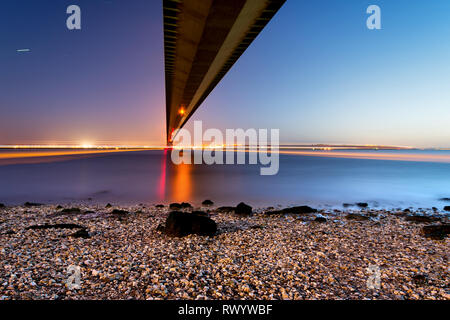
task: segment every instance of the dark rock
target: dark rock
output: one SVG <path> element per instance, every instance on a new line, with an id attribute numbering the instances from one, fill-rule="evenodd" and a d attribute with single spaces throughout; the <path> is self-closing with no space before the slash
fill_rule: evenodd
<path id="1" fill-rule="evenodd" d="M 404 217 L 407 216 L 409 212 L 407 211 L 396 211 L 391 214 L 394 214 L 396 216 L 400 217 Z M 404 210 L 408 210 L 410 209 L 406 209 Z"/>
<path id="2" fill-rule="evenodd" d="M 24 205 L 26 207 L 35 207 L 42 206 L 42 204 L 38 203 L 29 202 L 25 202 Z"/>
<path id="3" fill-rule="evenodd" d="M 186 202 L 182 202 L 181 204 L 181 208 L 186 209 L 192 208 L 192 205 L 191 204 Z"/>
<path id="4" fill-rule="evenodd" d="M 411 211 L 408 207 L 407 209 L 404 209 L 403 212 L 408 213 L 412 212 Z"/>
<path id="5" fill-rule="evenodd" d="M 359 202 L 361 203 L 357 203 L 356 205 L 361 208 L 367 208 L 368 207 L 368 203 L 367 203 Z"/>
<path id="6" fill-rule="evenodd" d="M 156 230 L 160 232 L 164 232 L 165 230 L 165 226 L 163 224 L 159 224 L 156 229 Z"/>
<path id="7" fill-rule="evenodd" d="M 250 226 L 250 229 L 265 229 L 265 226 L 259 225 L 254 225 Z"/>
<path id="8" fill-rule="evenodd" d="M 166 221 L 164 232 L 169 236 L 182 237 L 186 236 L 190 234 L 196 234 L 206 236 L 212 236 L 216 234 L 217 228 L 215 221 L 205 216 L 191 213 L 176 211 L 172 211 L 169 215 Z"/>
<path id="9" fill-rule="evenodd" d="M 433 222 L 440 221 L 440 218 L 427 216 L 414 215 L 412 216 L 407 216 L 405 217 L 405 221 L 413 222 L 418 223 L 429 223 Z"/>
<path id="10" fill-rule="evenodd" d="M 315 213 L 319 212 L 315 209 L 308 206 L 297 206 L 295 207 L 285 208 L 285 209 L 273 211 L 266 212 L 265 214 L 269 215 L 286 214 L 308 214 Z"/>
<path id="11" fill-rule="evenodd" d="M 327 221 L 328 220 L 324 217 L 317 217 L 313 220 L 316 222 L 322 223 L 326 223 Z"/>
<path id="12" fill-rule="evenodd" d="M 60 213 L 63 214 L 80 214 L 82 213 L 80 209 L 78 208 L 68 208 L 61 210 Z"/>
<path id="13" fill-rule="evenodd" d="M 428 283 L 428 276 L 424 274 L 415 274 L 412 278 L 412 279 L 416 285 L 424 285 Z"/>
<path id="14" fill-rule="evenodd" d="M 164 205 L 163 204 L 159 204 L 154 207 L 158 208 L 164 208 Z"/>
<path id="15" fill-rule="evenodd" d="M 450 201 L 450 198 L 446 197 L 444 198 L 438 199 L 441 201 Z"/>
<path id="16" fill-rule="evenodd" d="M 5 232 L 4 235 L 11 235 L 16 234 L 16 232 L 12 230 L 9 230 Z"/>
<path id="17" fill-rule="evenodd" d="M 5 208 L 5 205 L 2 203 L 0 203 L 0 208 Z"/>
<path id="18" fill-rule="evenodd" d="M 202 203 L 203 206 L 210 206 L 214 204 L 213 201 L 212 201 L 208 199 L 206 201 L 205 199 Z"/>
<path id="19" fill-rule="evenodd" d="M 432 210 L 435 212 L 439 211 L 438 210 L 438 208 L 434 207 L 432 207 Z"/>
<path id="20" fill-rule="evenodd" d="M 364 215 L 359 214 L 349 213 L 348 215 L 347 213 L 346 219 L 350 220 L 363 221 L 369 220 L 369 217 Z"/>
<path id="21" fill-rule="evenodd" d="M 209 217 L 209 214 L 207 212 L 201 211 L 194 211 L 190 214 L 194 214 L 202 216 Z"/>
<path id="22" fill-rule="evenodd" d="M 235 213 L 241 215 L 251 215 L 252 213 L 252 207 L 242 202 L 236 206 Z"/>
<path id="23" fill-rule="evenodd" d="M 177 203 L 171 203 L 169 206 L 170 209 L 180 209 L 182 208 L 181 204 Z"/>
<path id="24" fill-rule="evenodd" d="M 85 227 L 80 225 L 68 223 L 64 224 L 50 224 L 38 225 L 34 225 L 24 228 L 27 230 L 33 230 L 52 229 L 86 229 Z"/>
<path id="25" fill-rule="evenodd" d="M 423 227 L 422 230 L 424 236 L 435 240 L 442 240 L 446 238 L 450 232 L 450 224 L 444 223 L 442 224 L 428 225 Z"/>
<path id="26" fill-rule="evenodd" d="M 90 238 L 90 236 L 89 232 L 85 229 L 81 229 L 70 235 L 70 237 L 78 238 L 82 238 L 85 239 Z"/>
<path id="27" fill-rule="evenodd" d="M 312 208 L 308 206 L 297 206 L 295 207 L 288 208 L 283 210 L 288 213 L 301 214 L 317 213 L 319 211 L 316 209 Z"/>
<path id="28" fill-rule="evenodd" d="M 105 208 L 110 208 L 113 206 L 109 203 L 107 204 L 106 204 Z"/>
<path id="29" fill-rule="evenodd" d="M 125 215 L 129 214 L 129 212 L 125 210 L 115 209 L 113 210 L 112 210 L 111 214 L 116 215 L 122 216 Z"/>
<path id="30" fill-rule="evenodd" d="M 353 204 L 345 203 L 343 205 L 344 208 L 347 208 L 353 206 Z"/>
<path id="31" fill-rule="evenodd" d="M 223 206 L 218 208 L 214 211 L 224 213 L 230 212 L 234 212 L 236 208 L 235 207 L 227 206 Z"/>
<path id="32" fill-rule="evenodd" d="M 450 206 L 445 206 L 444 209 L 444 211 L 450 211 Z"/>
<path id="33" fill-rule="evenodd" d="M 59 205 L 55 207 L 57 208 L 55 209 L 59 210 L 63 208 L 61 205 Z"/>

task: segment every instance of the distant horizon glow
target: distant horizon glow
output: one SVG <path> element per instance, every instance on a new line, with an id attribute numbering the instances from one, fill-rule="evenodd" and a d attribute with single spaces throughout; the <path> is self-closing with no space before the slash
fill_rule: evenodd
<path id="1" fill-rule="evenodd" d="M 387 152 L 393 149 L 375 149 L 321 148 L 296 150 L 292 147 L 282 148 L 275 152 L 282 155 L 288 155 L 310 157 L 353 159 L 395 161 L 418 162 L 450 163 L 450 153 L 432 153 L 410 152 L 406 153 L 394 152 Z M 81 147 L 64 149 L 60 148 L 47 149 L 43 148 L 29 149 L 12 148 L 4 149 L 0 154 L 0 165 L 29 164 L 55 162 L 73 159 L 74 156 L 80 156 L 87 157 L 102 154 L 126 152 L 132 152 L 156 150 L 163 151 L 165 155 L 171 147 L 153 148 L 86 148 Z M 243 147 L 235 146 L 231 152 L 236 153 L 266 153 L 268 150 L 254 150 Z M 218 147 L 197 147 L 191 146 L 188 150 L 193 152 L 201 150 L 214 149 Z M 180 166 L 187 170 L 190 165 L 184 163 Z M 417 149 L 399 149 L 405 151 L 417 151 Z M 27 152 L 21 152 L 18 150 L 24 150 Z M 0 146 L 0 151 L 2 151 L 2 146 Z M 224 154 L 227 150 L 222 150 Z"/>

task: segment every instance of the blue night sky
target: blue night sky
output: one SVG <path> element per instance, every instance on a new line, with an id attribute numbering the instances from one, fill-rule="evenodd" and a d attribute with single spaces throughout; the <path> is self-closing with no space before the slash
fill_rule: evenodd
<path id="1" fill-rule="evenodd" d="M 434 0 L 371 0 L 287 0 L 285 5 L 189 121 L 202 120 L 205 127 L 226 128 L 279 128 L 282 143 L 334 143 L 404 145 L 427 147 L 450 147 L 450 1 Z M 162 0 L 2 0 L 0 6 L 0 144 L 113 144 L 142 145 L 163 144 L 165 140 L 165 105 L 162 20 Z M 72 4 L 80 5 L 82 12 L 82 31 L 69 31 L 66 27 L 66 8 Z M 380 5 L 382 12 L 382 30 L 367 30 L 365 9 L 372 4 Z M 16 52 L 28 47 L 31 52 Z"/>

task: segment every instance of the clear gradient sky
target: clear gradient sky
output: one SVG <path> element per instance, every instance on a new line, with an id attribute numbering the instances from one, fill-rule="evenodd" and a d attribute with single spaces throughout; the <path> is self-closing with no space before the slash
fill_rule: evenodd
<path id="1" fill-rule="evenodd" d="M 285 5 L 189 121 L 202 120 L 205 127 L 226 128 L 280 128 L 281 143 L 334 143 L 396 145 L 427 147 L 450 147 L 450 1 L 436 0 L 313 0 L 287 0 Z M 142 145 L 163 144 L 165 140 L 165 104 L 162 17 L 162 0 L 2 0 L 0 4 L 0 144 L 81 144 Z M 65 25 L 66 7 L 76 3 L 82 8 L 82 31 L 68 31 Z M 382 30 L 371 31 L 366 28 L 366 8 L 371 4 L 380 5 L 382 12 Z M 31 52 L 16 52 L 28 47 Z"/>

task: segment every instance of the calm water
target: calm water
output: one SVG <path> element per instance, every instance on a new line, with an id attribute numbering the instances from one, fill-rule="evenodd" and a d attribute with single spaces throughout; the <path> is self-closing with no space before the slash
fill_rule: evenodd
<path id="1" fill-rule="evenodd" d="M 65 157 L 49 157 L 35 163 L 23 163 L 19 161 L 0 162 L 0 202 L 8 204 L 21 204 L 26 201 L 49 203 L 58 203 L 86 201 L 122 204 L 141 203 L 166 203 L 174 201 L 188 201 L 198 205 L 203 199 L 210 199 L 221 205 L 231 205 L 244 201 L 254 206 L 307 204 L 317 206 L 339 206 L 346 202 L 369 202 L 370 206 L 387 207 L 442 207 L 449 204 L 438 199 L 450 196 L 450 162 L 423 162 L 338 158 L 280 154 L 280 172 L 274 176 L 259 176 L 260 165 L 172 165 L 170 154 L 163 151 L 139 151 Z M 449 151 L 388 151 L 394 154 L 410 154 L 450 156 Z"/>

